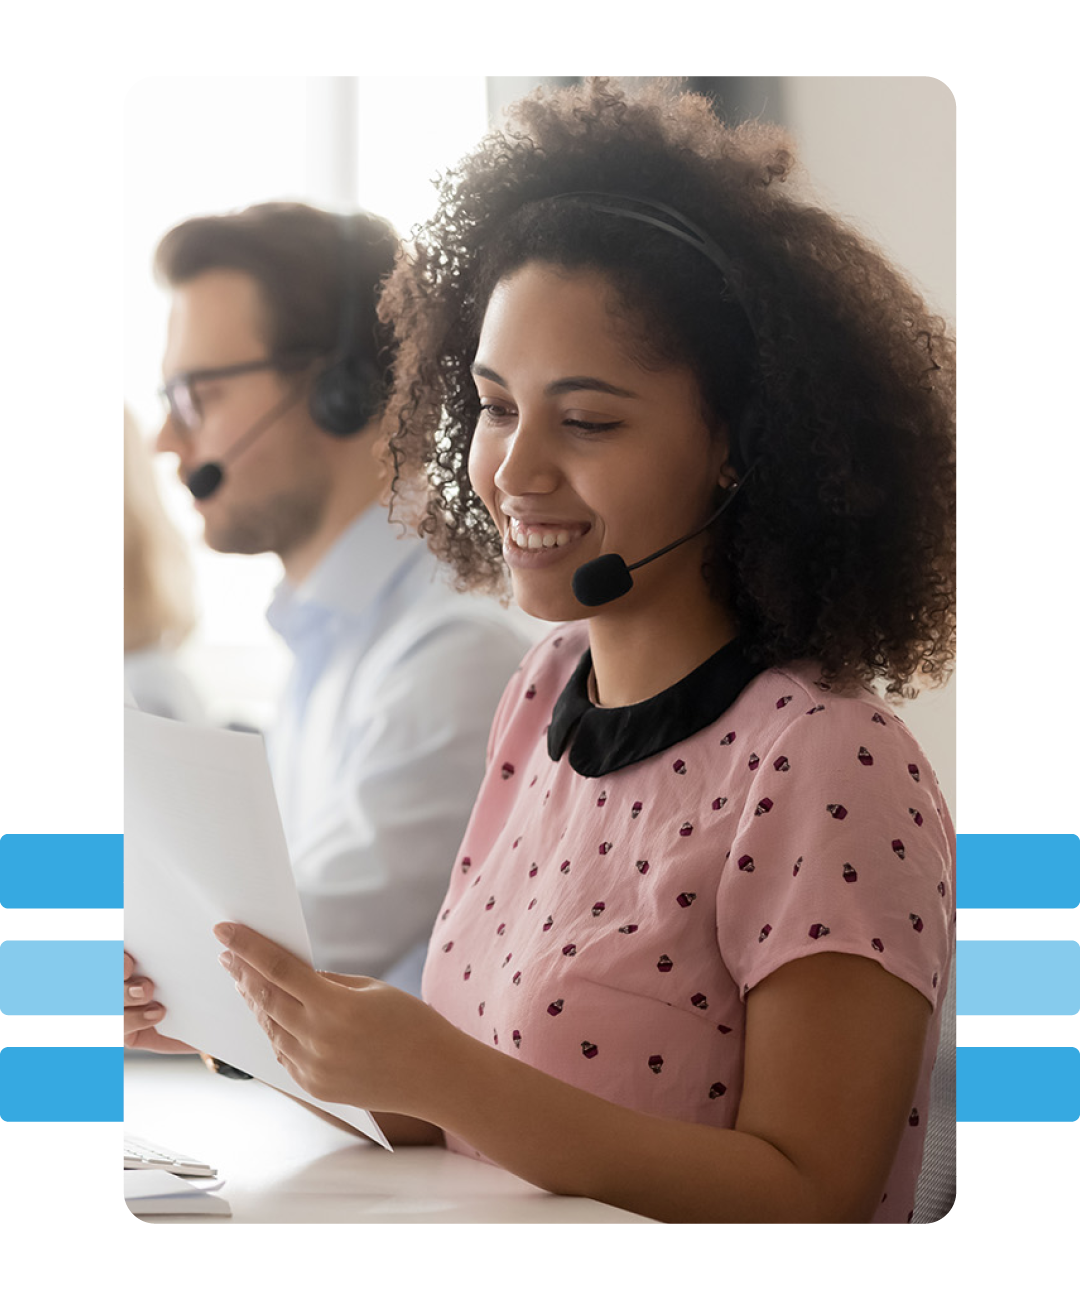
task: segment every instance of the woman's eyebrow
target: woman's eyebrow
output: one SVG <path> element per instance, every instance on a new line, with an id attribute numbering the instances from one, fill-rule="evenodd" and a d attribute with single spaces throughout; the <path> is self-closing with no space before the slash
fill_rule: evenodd
<path id="1" fill-rule="evenodd" d="M 635 398 L 636 394 L 599 378 L 587 376 L 573 376 L 555 381 L 547 386 L 545 390 L 547 395 L 554 396 L 570 392 L 582 390 L 595 391 L 622 398 Z"/>
<path id="2" fill-rule="evenodd" d="M 572 376 L 554 381 L 545 388 L 546 396 L 555 396 L 576 391 L 595 391 L 622 398 L 635 398 L 637 394 L 612 384 L 600 378 L 588 376 Z M 482 363 L 474 362 L 470 368 L 473 375 L 490 381 L 508 389 L 509 385 L 499 374 Z"/>
<path id="3" fill-rule="evenodd" d="M 470 366 L 470 372 L 475 377 L 484 378 L 505 388 L 508 387 L 505 380 L 492 369 L 479 362 L 474 361 Z"/>

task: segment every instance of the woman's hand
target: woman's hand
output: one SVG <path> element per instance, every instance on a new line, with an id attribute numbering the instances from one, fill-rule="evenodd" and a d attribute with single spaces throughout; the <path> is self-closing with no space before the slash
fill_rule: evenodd
<path id="1" fill-rule="evenodd" d="M 573 1086 L 459 1031 L 419 1000 L 376 980 L 318 973 L 273 942 L 238 924 L 216 927 L 230 970 L 289 1074 L 314 1098 L 418 1117 L 452 1134 L 527 1181 L 557 1194 L 589 1197 L 670 1222 L 777 1222 L 864 1221 L 874 1216 L 916 1089 L 931 1007 L 920 992 L 863 956 L 826 952 L 790 962 L 759 983 L 748 998 L 745 1081 L 736 1129 L 645 1115 Z"/>
<path id="2" fill-rule="evenodd" d="M 273 1046 L 278 1061 L 307 1093 L 318 1100 L 355 1105 L 370 1111 L 388 1111 L 425 1118 L 434 1089 L 461 1033 L 420 1000 L 375 979 L 316 971 L 271 940 L 240 924 L 221 924 L 213 932 L 227 949 L 219 956 Z"/>
<path id="3" fill-rule="evenodd" d="M 165 1008 L 153 1000 L 154 988 L 153 982 L 143 975 L 133 976 L 136 961 L 125 951 L 124 956 L 124 1042 L 126 1047 L 165 1053 L 192 1053 L 196 1050 L 179 1040 L 163 1036 L 155 1026 L 166 1016 Z"/>

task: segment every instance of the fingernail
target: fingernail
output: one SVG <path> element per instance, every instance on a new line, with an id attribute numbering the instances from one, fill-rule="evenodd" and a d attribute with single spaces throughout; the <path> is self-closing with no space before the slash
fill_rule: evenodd
<path id="1" fill-rule="evenodd" d="M 218 959 L 221 965 L 228 971 L 232 971 L 233 961 L 232 956 L 227 952 L 222 952 L 218 954 Z"/>
<path id="2" fill-rule="evenodd" d="M 154 1009 L 149 1009 L 143 1013 L 144 1019 L 147 1021 L 156 1021 L 162 1018 L 164 1014 L 164 1010 L 159 1008 Z"/>
<path id="3" fill-rule="evenodd" d="M 134 999 L 140 999 L 144 997 L 146 992 L 144 986 L 137 985 L 129 988 L 129 994 Z"/>
<path id="4" fill-rule="evenodd" d="M 228 944 L 233 940 L 235 933 L 235 928 L 230 924 L 224 923 L 219 925 L 214 928 L 215 934 L 221 942 Z"/>

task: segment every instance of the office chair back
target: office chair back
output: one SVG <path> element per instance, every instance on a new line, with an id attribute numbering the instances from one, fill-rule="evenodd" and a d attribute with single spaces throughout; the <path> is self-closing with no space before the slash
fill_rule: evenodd
<path id="1" fill-rule="evenodd" d="M 940 1037 L 931 1080 L 931 1093 L 923 1164 L 916 1190 L 913 1223 L 931 1223 L 943 1218 L 954 1205 L 956 1189 L 956 965 L 954 956 L 945 1003 L 942 1009 Z"/>

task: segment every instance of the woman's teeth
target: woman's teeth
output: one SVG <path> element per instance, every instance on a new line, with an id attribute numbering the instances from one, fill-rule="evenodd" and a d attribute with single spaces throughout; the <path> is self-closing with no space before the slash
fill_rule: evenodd
<path id="1" fill-rule="evenodd" d="M 553 531 L 533 530 L 527 530 L 512 522 L 510 526 L 510 536 L 515 545 L 520 549 L 536 550 L 541 549 L 549 549 L 567 544 L 574 534 L 566 530 Z"/>

